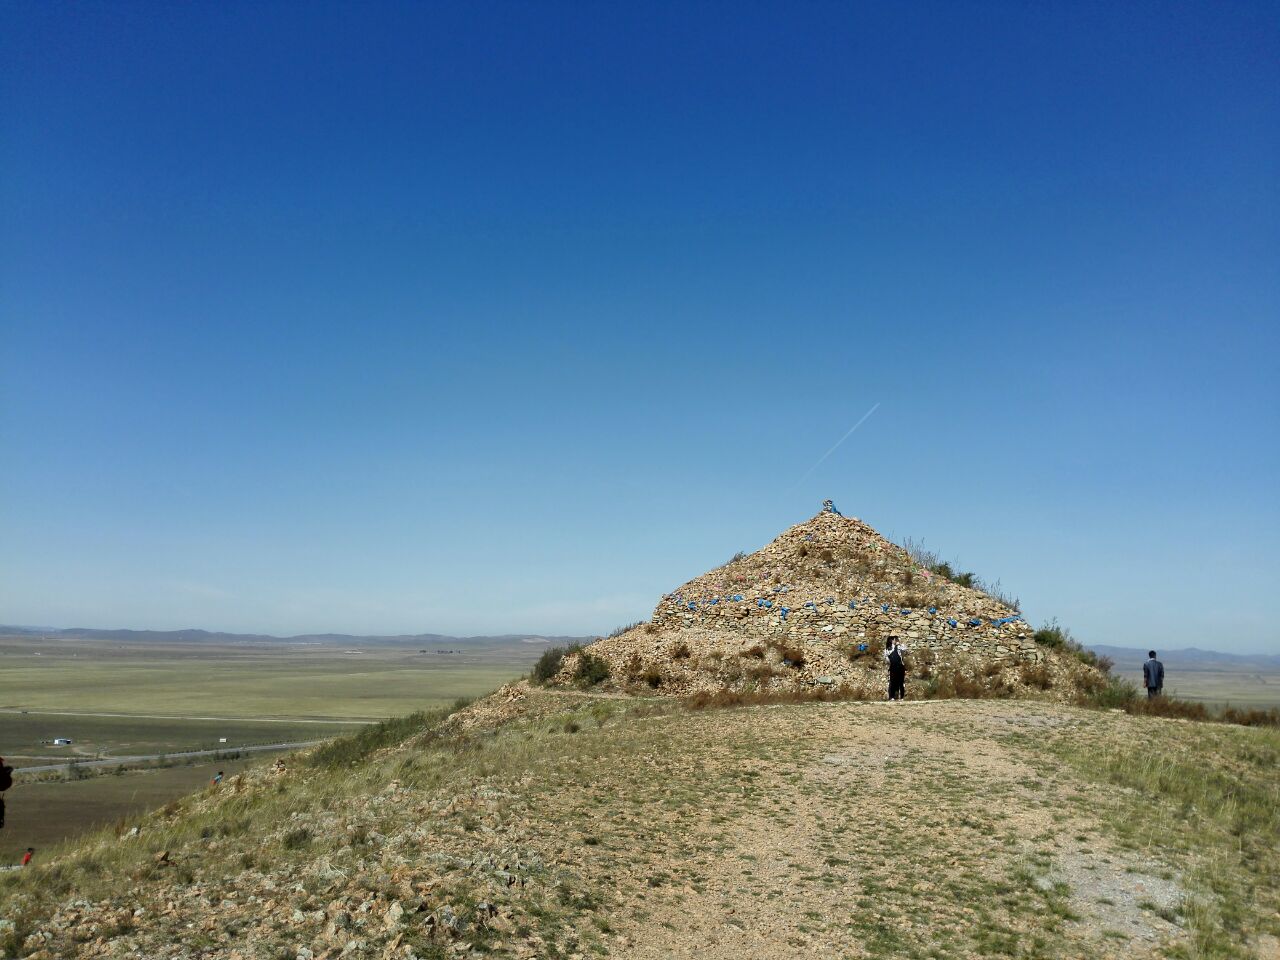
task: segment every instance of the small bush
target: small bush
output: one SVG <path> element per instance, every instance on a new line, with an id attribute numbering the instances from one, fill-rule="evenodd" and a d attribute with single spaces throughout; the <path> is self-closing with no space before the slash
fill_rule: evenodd
<path id="1" fill-rule="evenodd" d="M 582 686 L 595 686 L 607 680 L 610 674 L 609 666 L 605 660 L 585 651 L 578 653 L 578 660 L 574 675 L 574 679 Z"/>
<path id="2" fill-rule="evenodd" d="M 1068 653 L 1084 665 L 1098 669 L 1107 674 L 1114 663 L 1108 658 L 1099 656 L 1086 648 L 1072 636 L 1068 629 L 1059 625 L 1056 620 L 1051 620 L 1034 632 L 1033 639 L 1037 644 Z"/>
<path id="3" fill-rule="evenodd" d="M 307 757 L 306 761 L 309 766 L 329 769 L 343 768 L 366 758 L 382 748 L 398 744 L 432 727 L 447 715 L 447 711 L 420 711 L 403 717 L 394 718 L 364 727 L 357 733 L 331 740 L 320 746 Z"/>
<path id="4" fill-rule="evenodd" d="M 777 647 L 785 663 L 795 669 L 803 668 L 806 664 L 806 658 L 802 649 L 785 645 Z"/>
<path id="5" fill-rule="evenodd" d="M 647 634 L 656 634 L 658 631 L 658 627 L 651 622 L 649 622 L 644 625 L 644 632 Z"/>
<path id="6" fill-rule="evenodd" d="M 689 647 L 686 642 L 681 642 L 671 651 L 671 657 L 676 660 L 687 659 L 692 655 Z"/>
<path id="7" fill-rule="evenodd" d="M 758 644 L 746 650 L 743 654 L 744 657 L 756 659 L 763 659 L 765 656 L 765 648 Z"/>
<path id="8" fill-rule="evenodd" d="M 1219 710 L 1212 710 L 1204 704 L 1161 695 L 1154 698 L 1145 698 L 1133 683 L 1120 677 L 1107 676 L 1105 681 L 1090 688 L 1076 700 L 1078 704 L 1103 709 L 1120 709 L 1132 715 L 1162 717 L 1204 722 L 1217 722 L 1256 726 L 1280 727 L 1280 708 L 1241 710 L 1227 706 Z"/>
<path id="9" fill-rule="evenodd" d="M 643 674 L 642 679 L 650 688 L 657 689 L 661 686 L 664 678 L 660 670 L 655 666 L 651 666 Z"/>
<path id="10" fill-rule="evenodd" d="M 819 558 L 822 563 L 828 566 L 835 564 L 835 557 L 832 550 L 828 548 L 823 548 L 819 553 Z"/>
<path id="11" fill-rule="evenodd" d="M 645 621 L 637 621 L 631 623 L 616 627 L 606 637 L 613 638 L 643 625 Z"/>
<path id="12" fill-rule="evenodd" d="M 1280 727 L 1280 709 L 1275 708 L 1265 709 L 1238 709 L 1227 706 L 1221 713 L 1221 721 L 1247 726 L 1265 726 Z"/>
<path id="13" fill-rule="evenodd" d="M 961 673 L 955 673 L 943 676 L 930 678 L 923 685 L 922 694 L 925 699 L 1003 699 L 1012 695 L 1012 688 L 1006 683 L 987 684 Z"/>
<path id="14" fill-rule="evenodd" d="M 738 551 L 724 564 L 721 566 L 728 566 L 741 560 L 747 557 L 747 553 L 743 551 Z"/>
<path id="15" fill-rule="evenodd" d="M 553 647 L 546 650 L 535 664 L 530 675 L 531 679 L 537 684 L 546 684 L 559 673 L 563 665 L 563 660 L 568 653 L 573 652 L 578 648 Z"/>
<path id="16" fill-rule="evenodd" d="M 1084 701 L 1087 705 L 1095 706 L 1101 708 L 1114 708 L 1125 709 L 1137 699 L 1137 690 L 1134 684 L 1124 678 L 1112 676 L 1108 678 L 1106 683 L 1086 694 Z"/>
<path id="17" fill-rule="evenodd" d="M 866 660 L 879 661 L 885 646 L 884 641 L 880 636 L 875 636 L 873 630 L 873 635 L 849 642 L 845 648 L 846 657 L 852 662 Z M 859 646 L 865 646 L 866 650 L 858 650 Z"/>
<path id="18" fill-rule="evenodd" d="M 1016 611 L 1021 611 L 1019 598 L 1009 595 L 1003 588 L 999 579 L 989 584 L 971 576 L 971 583 L 967 585 L 976 589 L 1002 604 Z"/>
<path id="19" fill-rule="evenodd" d="M 1063 647 L 1069 638 L 1069 632 L 1064 628 L 1059 627 L 1055 621 L 1051 621 L 1034 632 L 1033 639 L 1037 644 L 1056 649 Z"/>
<path id="20" fill-rule="evenodd" d="M 914 657 L 914 669 L 913 676 L 918 680 L 926 681 L 932 679 L 933 675 L 933 669 L 936 664 L 934 656 L 928 653 L 924 653 Z"/>
<path id="21" fill-rule="evenodd" d="M 300 849 L 310 843 L 313 834 L 309 828 L 301 827 L 289 831 L 282 837 L 282 844 L 285 849 L 292 850 Z"/>
<path id="22" fill-rule="evenodd" d="M 1023 666 L 1019 674 L 1019 678 L 1025 685 L 1043 690 L 1051 689 L 1053 682 L 1050 673 L 1046 666 L 1042 664 L 1028 664 Z"/>
<path id="23" fill-rule="evenodd" d="M 1126 705 L 1126 711 L 1132 714 L 1156 716 L 1201 721 L 1211 720 L 1209 709 L 1202 703 L 1180 700 L 1172 697 L 1158 696 L 1147 699 L 1136 697 Z"/>

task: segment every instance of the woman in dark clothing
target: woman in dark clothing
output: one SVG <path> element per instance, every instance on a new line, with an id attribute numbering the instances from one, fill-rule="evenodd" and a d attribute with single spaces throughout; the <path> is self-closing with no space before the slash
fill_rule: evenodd
<path id="1" fill-rule="evenodd" d="M 896 636 L 892 636 L 887 639 L 885 657 L 889 671 L 888 700 L 902 700 L 905 696 L 905 663 L 903 657 L 907 651 L 905 647 L 900 644 Z"/>

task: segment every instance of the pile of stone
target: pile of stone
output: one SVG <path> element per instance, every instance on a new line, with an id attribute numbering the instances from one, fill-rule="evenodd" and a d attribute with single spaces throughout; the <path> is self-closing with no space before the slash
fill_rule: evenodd
<path id="1" fill-rule="evenodd" d="M 614 685 L 680 695 L 722 689 L 767 691 L 820 686 L 849 695 L 882 696 L 885 639 L 894 635 L 907 647 L 909 667 L 918 681 L 937 683 L 957 680 L 1011 693 L 1047 693 L 1065 699 L 1093 680 L 1091 669 L 1074 658 L 1039 646 L 1021 612 L 977 589 L 958 584 L 926 567 L 861 520 L 827 510 L 787 530 L 762 549 L 699 576 L 661 598 L 650 621 L 589 646 L 588 652 L 607 661 Z M 561 678 L 570 683 L 577 664 L 570 657 Z"/>

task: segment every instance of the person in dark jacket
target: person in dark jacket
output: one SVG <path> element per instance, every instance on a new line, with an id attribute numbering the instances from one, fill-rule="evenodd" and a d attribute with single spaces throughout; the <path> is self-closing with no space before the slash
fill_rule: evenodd
<path id="1" fill-rule="evenodd" d="M 1149 654 L 1149 658 L 1143 665 L 1144 680 L 1149 699 L 1158 696 L 1162 691 L 1164 679 L 1164 666 L 1157 658 L 1156 651 L 1152 650 Z"/>
<path id="2" fill-rule="evenodd" d="M 903 658 L 907 649 L 899 643 L 897 636 L 891 636 L 887 639 L 885 655 L 889 673 L 888 697 L 889 701 L 905 699 L 905 663 Z"/>
<path id="3" fill-rule="evenodd" d="M 13 767 L 5 764 L 3 757 L 0 757 L 0 829 L 4 828 L 5 816 L 5 805 L 3 793 L 12 786 Z"/>

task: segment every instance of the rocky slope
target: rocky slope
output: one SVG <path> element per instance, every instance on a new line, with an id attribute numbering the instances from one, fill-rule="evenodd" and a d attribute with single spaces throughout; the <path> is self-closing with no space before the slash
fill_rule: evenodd
<path id="1" fill-rule="evenodd" d="M 677 698 L 606 697 L 514 685 L 446 720 L 422 721 L 407 738 L 353 757 L 346 749 L 295 757 L 92 836 L 26 870 L 0 874 L 0 956 L 42 960 L 139 957 L 148 960 L 430 960 L 494 957 L 761 960 L 932 957 L 1142 958 L 1193 957 L 1208 960 L 1274 956 L 1280 931 L 1280 823 L 1273 800 L 1280 736 L 1275 730 L 1179 723 L 1028 701 L 950 700 L 897 704 L 840 702 L 693 712 Z"/>
<path id="2" fill-rule="evenodd" d="M 958 687 L 960 692 L 1050 695 L 1063 700 L 1102 682 L 1101 673 L 1075 655 L 1036 644 L 1034 632 L 1017 610 L 977 589 L 957 584 L 919 564 L 905 548 L 892 543 L 860 520 L 826 511 L 782 533 L 765 547 L 697 577 L 661 599 L 648 623 L 590 645 L 587 652 L 606 661 L 614 685 L 677 694 L 723 689 L 772 691 L 811 689 L 858 697 L 883 696 L 885 638 L 896 635 L 907 647 L 909 668 L 916 681 L 934 690 L 939 684 Z M 572 684 L 579 665 L 570 657 L 559 680 Z"/>

